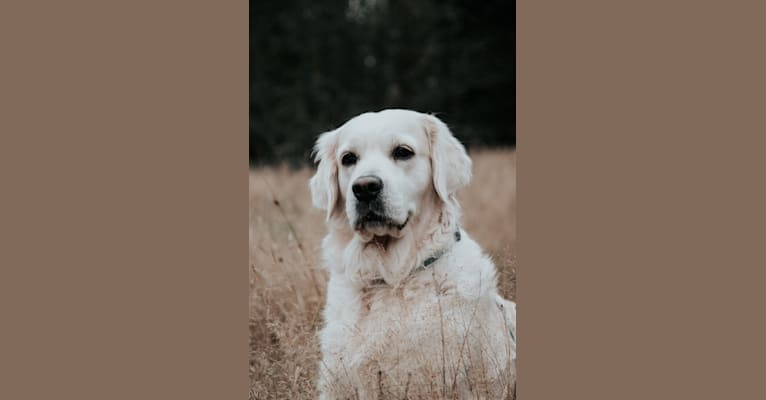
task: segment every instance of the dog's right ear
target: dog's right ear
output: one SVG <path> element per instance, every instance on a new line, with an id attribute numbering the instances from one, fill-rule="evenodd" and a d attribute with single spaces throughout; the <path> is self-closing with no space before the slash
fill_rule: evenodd
<path id="1" fill-rule="evenodd" d="M 465 147 L 455 138 L 445 123 L 433 115 L 426 115 L 426 131 L 430 144 L 433 184 L 438 197 L 446 203 L 456 202 L 455 196 L 456 191 L 470 182 L 472 162 L 466 151 Z"/>
<path id="2" fill-rule="evenodd" d="M 336 154 L 338 142 L 338 130 L 333 130 L 320 135 L 317 140 L 313 151 L 315 162 L 318 164 L 316 172 L 309 182 L 313 206 L 326 211 L 328 221 L 331 217 L 336 207 L 339 200 L 338 177 L 338 168 L 336 160 Z"/>

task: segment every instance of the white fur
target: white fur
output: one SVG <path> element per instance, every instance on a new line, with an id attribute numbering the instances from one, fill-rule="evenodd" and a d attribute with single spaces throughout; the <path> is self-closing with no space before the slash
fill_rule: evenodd
<path id="1" fill-rule="evenodd" d="M 327 212 L 328 232 L 322 244 L 323 265 L 330 271 L 324 315 L 325 324 L 319 335 L 323 358 L 320 364 L 319 392 L 322 399 L 378 398 L 382 392 L 385 398 L 448 396 L 452 398 L 504 398 L 515 382 L 515 304 L 500 297 L 497 291 L 495 266 L 471 237 L 461 230 L 461 240 L 456 242 L 454 232 L 459 229 L 460 211 L 455 195 L 471 178 L 471 159 L 443 122 L 433 116 L 406 110 L 386 110 L 357 116 L 335 130 L 321 134 L 314 150 L 319 164 L 310 186 L 314 205 Z M 392 226 L 355 227 L 357 208 L 352 186 L 357 177 L 374 174 L 383 181 L 382 197 Z M 416 155 L 408 160 L 396 160 L 390 154 L 397 145 L 407 145 Z M 425 270 L 414 272 L 415 268 L 441 249 L 450 249 Z M 340 161 L 346 152 L 352 152 L 359 157 L 355 165 L 343 166 Z M 383 278 L 388 285 L 371 285 L 376 278 Z M 394 226 L 406 223 L 402 230 Z"/>

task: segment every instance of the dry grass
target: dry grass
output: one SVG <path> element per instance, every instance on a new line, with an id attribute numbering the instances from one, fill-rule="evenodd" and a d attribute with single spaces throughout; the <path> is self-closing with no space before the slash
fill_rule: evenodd
<path id="1" fill-rule="evenodd" d="M 307 182 L 313 172 L 308 168 L 296 171 L 283 167 L 257 169 L 250 173 L 250 335 L 250 399 L 316 399 L 315 384 L 320 353 L 315 333 L 321 325 L 321 309 L 324 303 L 327 274 L 318 264 L 320 242 L 325 233 L 324 216 L 320 210 L 312 209 Z M 516 215 L 515 152 L 507 150 L 485 150 L 472 153 L 474 180 L 459 196 L 463 207 L 463 227 L 493 258 L 499 271 L 500 290 L 505 297 L 515 301 L 516 265 L 515 261 Z"/>

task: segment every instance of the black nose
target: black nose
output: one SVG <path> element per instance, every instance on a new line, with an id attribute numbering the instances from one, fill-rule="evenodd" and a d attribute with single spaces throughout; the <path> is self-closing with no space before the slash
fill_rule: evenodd
<path id="1" fill-rule="evenodd" d="M 352 186 L 352 189 L 355 196 L 359 201 L 370 201 L 376 198 L 379 194 L 383 187 L 383 183 L 381 179 L 375 176 L 364 176 L 357 179 Z"/>

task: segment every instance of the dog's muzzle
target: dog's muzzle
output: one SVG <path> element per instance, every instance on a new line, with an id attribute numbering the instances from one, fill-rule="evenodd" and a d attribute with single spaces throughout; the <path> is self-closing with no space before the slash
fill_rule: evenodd
<path id="1" fill-rule="evenodd" d="M 357 202 L 356 209 L 357 218 L 355 224 L 355 229 L 360 230 L 367 228 L 395 228 L 399 230 L 403 229 L 409 221 L 411 215 L 408 215 L 405 221 L 397 221 L 387 216 L 384 204 L 380 198 L 368 203 L 362 202 Z"/>

